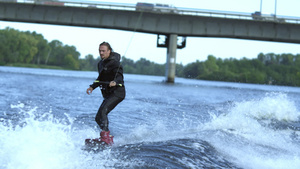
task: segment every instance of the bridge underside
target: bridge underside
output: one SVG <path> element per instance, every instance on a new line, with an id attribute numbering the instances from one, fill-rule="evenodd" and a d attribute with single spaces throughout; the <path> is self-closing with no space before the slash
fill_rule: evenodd
<path id="1" fill-rule="evenodd" d="M 213 17 L 193 16 L 173 14 L 163 14 L 147 12 L 142 13 L 136 11 L 114 10 L 94 8 L 63 6 L 51 6 L 35 4 L 13 3 L 8 3 L 0 2 L 0 20 L 36 23 L 90 27 L 116 29 L 143 32 L 157 34 L 176 34 L 180 36 L 214 37 L 220 37 L 246 39 L 281 42 L 300 43 L 300 24 L 282 23 L 262 21 L 221 18 Z"/>

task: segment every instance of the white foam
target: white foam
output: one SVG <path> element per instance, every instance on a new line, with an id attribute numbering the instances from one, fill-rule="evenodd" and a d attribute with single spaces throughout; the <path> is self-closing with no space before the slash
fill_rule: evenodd
<path id="1" fill-rule="evenodd" d="M 205 130 L 213 130 L 217 132 L 212 136 L 208 140 L 220 151 L 232 157 L 237 161 L 239 165 L 245 168 L 299 168 L 300 164 L 300 150 L 299 143 L 295 142 L 291 137 L 295 133 L 299 136 L 300 133 L 287 127 L 286 128 L 278 129 L 272 125 L 274 123 L 279 126 L 283 123 L 291 123 L 299 120 L 300 113 L 297 109 L 294 102 L 289 99 L 286 94 L 278 93 L 271 93 L 260 99 L 241 102 L 237 103 L 229 110 L 227 114 L 222 114 L 218 116 L 212 114 L 212 120 L 204 125 L 202 129 Z"/>
<path id="2" fill-rule="evenodd" d="M 96 136 L 97 134 L 91 129 L 78 130 L 74 127 L 72 127 L 74 120 L 69 117 L 66 118 L 67 122 L 61 119 L 57 119 L 50 113 L 46 113 L 42 116 L 36 116 L 39 108 L 35 107 L 26 112 L 22 107 L 20 102 L 17 106 L 11 106 L 15 108 L 20 108 L 19 114 L 23 115 L 26 119 L 21 120 L 18 125 L 11 125 L 14 123 L 7 121 L 0 124 L 0 168 L 13 169 L 54 169 L 52 168 L 61 169 L 69 168 L 76 169 L 84 169 L 113 167 L 117 162 L 126 165 L 130 162 L 123 162 L 112 155 L 109 149 L 97 154 L 90 153 L 81 149 L 84 147 L 84 139 L 92 135 Z"/>
<path id="3" fill-rule="evenodd" d="M 24 103 L 17 102 L 19 103 L 17 104 L 11 104 L 10 107 L 13 108 L 24 108 L 25 104 L 24 106 Z"/>

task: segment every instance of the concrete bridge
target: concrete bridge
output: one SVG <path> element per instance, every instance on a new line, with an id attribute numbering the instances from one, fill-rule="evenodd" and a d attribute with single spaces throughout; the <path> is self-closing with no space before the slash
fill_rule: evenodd
<path id="1" fill-rule="evenodd" d="M 168 36 L 167 41 L 162 45 L 157 45 L 167 47 L 166 81 L 173 83 L 175 78 L 176 51 L 179 46 L 177 42 L 178 36 L 213 37 L 220 37 L 244 39 L 296 43 L 300 43 L 300 18 L 290 17 L 279 17 L 259 16 L 254 17 L 249 13 L 231 13 L 219 11 L 214 11 L 178 8 L 175 12 L 141 11 L 136 9 L 135 4 L 120 4 L 96 3 L 61 1 L 58 3 L 54 1 L 48 1 L 48 3 L 36 3 L 32 1 L 24 1 L 24 3 L 9 2 L 0 0 L 0 20 L 7 21 L 11 21 L 37 23 L 74 26 L 102 28 L 125 30 L 149 33 Z"/>

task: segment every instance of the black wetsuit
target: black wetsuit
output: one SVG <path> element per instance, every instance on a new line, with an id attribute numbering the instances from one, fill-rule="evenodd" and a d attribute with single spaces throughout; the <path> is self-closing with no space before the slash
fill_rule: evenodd
<path id="1" fill-rule="evenodd" d="M 110 56 L 106 59 L 105 60 L 101 60 L 98 64 L 98 71 L 99 75 L 95 82 L 91 85 L 89 86 L 94 89 L 100 86 L 102 94 L 104 99 L 101 105 L 95 118 L 96 121 L 100 128 L 105 131 L 109 131 L 108 126 L 109 122 L 107 117 L 108 113 L 116 107 L 125 97 L 125 89 L 123 77 L 123 69 L 121 65 L 120 64 L 120 54 L 113 52 L 111 52 Z M 109 82 L 112 82 L 110 81 L 114 81 L 118 84 L 117 85 L 113 87 L 109 87 Z M 107 84 L 103 83 L 101 82 L 107 82 Z"/>

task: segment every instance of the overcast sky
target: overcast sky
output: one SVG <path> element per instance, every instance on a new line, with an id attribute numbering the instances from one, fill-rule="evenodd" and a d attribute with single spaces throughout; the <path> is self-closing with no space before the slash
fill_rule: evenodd
<path id="1" fill-rule="evenodd" d="M 109 29 L 105 29 L 50 25 L 0 21 L 0 30 L 8 27 L 24 31 L 35 31 L 45 37 L 49 42 L 56 39 L 67 45 L 75 46 L 80 53 L 82 58 L 91 53 L 95 57 L 99 57 L 98 50 L 99 43 L 106 41 L 110 43 L 115 51 L 127 57 L 136 61 L 142 57 L 157 63 L 166 63 L 166 48 L 156 48 L 156 41 L 157 35 L 153 34 L 138 33 Z M 274 53 L 278 54 L 285 53 L 290 53 L 295 54 L 300 53 L 300 48 L 299 44 L 271 42 L 248 40 L 244 40 L 220 38 L 187 37 L 187 44 L 186 48 L 177 50 L 176 62 L 184 64 L 190 63 L 198 60 L 202 61 L 206 59 L 208 55 L 213 55 L 218 58 L 229 58 L 231 57 L 239 59 L 243 57 L 250 58 L 256 58 L 259 53 Z M 181 7 L 216 10 L 240 12 L 252 13 L 261 9 L 263 14 L 273 14 L 289 16 L 300 17 L 300 0 L 277 0 L 277 7 L 275 11 L 275 4 L 276 0 L 183 0 L 161 0 L 157 1 L 151 0 L 108 0 L 105 2 L 118 2 L 134 4 L 138 2 L 159 3 L 171 4 L 177 7 Z"/>

